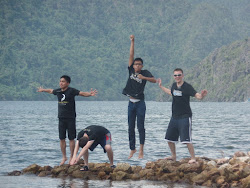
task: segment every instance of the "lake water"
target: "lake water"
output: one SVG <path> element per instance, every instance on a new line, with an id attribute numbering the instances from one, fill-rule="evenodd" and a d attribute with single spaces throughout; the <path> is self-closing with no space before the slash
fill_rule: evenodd
<path id="1" fill-rule="evenodd" d="M 21 170 L 31 164 L 35 163 L 41 166 L 49 165 L 53 167 L 60 164 L 61 158 L 61 153 L 59 145 L 58 132 L 57 105 L 57 101 L 0 101 L 0 187 L 9 188 L 26 187 L 70 187 L 74 188 L 85 187 L 165 187 L 173 188 L 182 187 L 195 187 L 188 185 L 172 184 L 164 182 L 140 181 L 86 181 L 79 179 L 42 178 L 30 175 L 25 175 L 16 177 L 10 176 L 6 174 L 14 170 Z M 171 103 L 167 102 L 159 102 L 147 101 L 146 124 L 146 138 L 144 159 L 138 160 L 136 153 L 133 158 L 129 160 L 127 159 L 129 152 L 127 126 L 127 101 L 76 101 L 77 115 L 77 132 L 89 125 L 95 124 L 104 126 L 110 130 L 112 135 L 112 146 L 114 153 L 114 163 L 128 163 L 132 165 L 139 165 L 144 167 L 147 161 L 155 161 L 171 155 L 164 138 L 166 129 L 171 115 Z M 241 151 L 245 152 L 250 151 L 250 102 L 240 103 L 223 103 L 201 102 L 192 102 L 191 106 L 193 113 L 193 139 L 196 156 L 204 156 L 212 158 L 219 158 L 233 155 L 237 151 Z M 90 152 L 89 162 L 108 162 L 107 156 L 103 152 L 99 145 L 94 152 Z M 189 154 L 185 145 L 177 144 L 177 159 L 189 157 Z M 137 148 L 140 146 L 137 141 Z"/>

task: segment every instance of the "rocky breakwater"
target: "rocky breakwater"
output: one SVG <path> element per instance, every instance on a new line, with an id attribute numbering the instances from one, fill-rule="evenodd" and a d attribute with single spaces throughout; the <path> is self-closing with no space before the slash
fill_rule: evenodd
<path id="1" fill-rule="evenodd" d="M 160 159 L 154 162 L 148 162 L 144 168 L 140 166 L 131 166 L 127 163 L 118 163 L 115 169 L 110 167 L 108 163 L 89 163 L 89 171 L 80 171 L 80 169 L 83 165 L 83 159 L 76 165 L 71 166 L 67 165 L 57 166 L 53 167 L 47 166 L 42 167 L 36 164 L 33 164 L 22 170 L 10 172 L 8 175 L 12 176 L 16 176 L 24 174 L 34 174 L 41 177 L 64 177 L 79 178 L 87 180 L 107 180 L 107 179 L 115 181 L 128 180 L 141 180 L 164 181 L 169 181 L 177 183 L 185 183 L 210 187 L 239 187 L 250 188 L 250 151 L 246 154 L 242 152 L 236 152 L 232 158 L 212 159 L 204 157 L 196 157 L 198 163 L 188 164 L 189 158 L 174 162 L 170 160 Z"/>

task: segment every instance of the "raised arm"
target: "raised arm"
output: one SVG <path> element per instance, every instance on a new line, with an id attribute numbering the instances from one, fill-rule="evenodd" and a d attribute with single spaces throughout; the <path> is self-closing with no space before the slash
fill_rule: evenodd
<path id="1" fill-rule="evenodd" d="M 134 35 L 130 35 L 131 45 L 130 46 L 130 50 L 129 63 L 129 67 L 133 64 L 134 58 Z"/>
<path id="2" fill-rule="evenodd" d="M 92 96 L 96 96 L 97 94 L 97 90 L 95 89 L 94 91 L 91 87 L 91 91 L 90 92 L 86 92 L 80 91 L 79 96 L 89 97 Z"/>
<path id="3" fill-rule="evenodd" d="M 41 87 L 39 87 L 37 91 L 38 92 L 46 92 L 52 94 L 53 93 L 53 89 L 45 89 Z"/>
<path id="4" fill-rule="evenodd" d="M 196 93 L 195 96 L 196 99 L 202 100 L 207 94 L 208 93 L 207 90 L 202 90 L 201 93 Z"/>
<path id="5" fill-rule="evenodd" d="M 171 90 L 167 88 L 162 86 L 162 82 L 160 78 L 157 80 L 157 81 L 159 85 L 159 86 L 161 89 L 163 91 L 168 94 L 172 96 L 171 91 Z"/>

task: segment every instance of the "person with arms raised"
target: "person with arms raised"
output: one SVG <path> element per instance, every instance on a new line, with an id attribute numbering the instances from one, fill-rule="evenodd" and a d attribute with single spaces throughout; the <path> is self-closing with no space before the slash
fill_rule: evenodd
<path id="1" fill-rule="evenodd" d="M 130 49 L 130 53 L 128 66 L 129 76 L 127 83 L 122 93 L 129 97 L 128 114 L 128 125 L 129 141 L 130 153 L 128 158 L 130 159 L 134 154 L 137 151 L 135 147 L 135 122 L 137 118 L 137 128 L 139 133 L 140 143 L 139 155 L 138 159 L 142 159 L 144 155 L 143 151 L 144 147 L 145 139 L 145 132 L 144 123 L 145 119 L 146 107 L 144 97 L 144 89 L 147 81 L 154 83 L 156 83 L 156 80 L 151 73 L 147 70 L 143 70 L 143 60 L 140 58 L 134 58 L 134 40 L 135 38 L 133 34 L 130 37 L 131 42 Z"/>

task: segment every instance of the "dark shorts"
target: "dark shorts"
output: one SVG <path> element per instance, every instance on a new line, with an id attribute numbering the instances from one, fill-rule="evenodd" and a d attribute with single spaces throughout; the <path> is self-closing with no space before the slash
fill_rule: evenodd
<path id="1" fill-rule="evenodd" d="M 68 139 L 70 140 L 74 140 L 76 137 L 76 119 L 74 118 L 59 118 L 59 127 L 58 125 L 59 133 L 59 139 L 62 140 L 66 138 L 66 130 L 68 133 Z"/>
<path id="2" fill-rule="evenodd" d="M 177 119 L 171 118 L 170 122 L 169 123 L 167 131 L 165 137 L 166 140 L 170 142 L 178 142 L 179 136 L 182 143 L 192 143 L 192 126 L 191 117 L 186 117 L 188 118 Z"/>
<path id="3" fill-rule="evenodd" d="M 103 138 L 99 140 L 94 142 L 89 149 L 92 151 L 96 148 L 98 144 L 100 144 L 104 151 L 104 153 L 106 153 L 105 146 L 107 145 L 111 145 L 111 141 L 112 141 L 111 137 L 111 133 L 107 133 Z"/>

